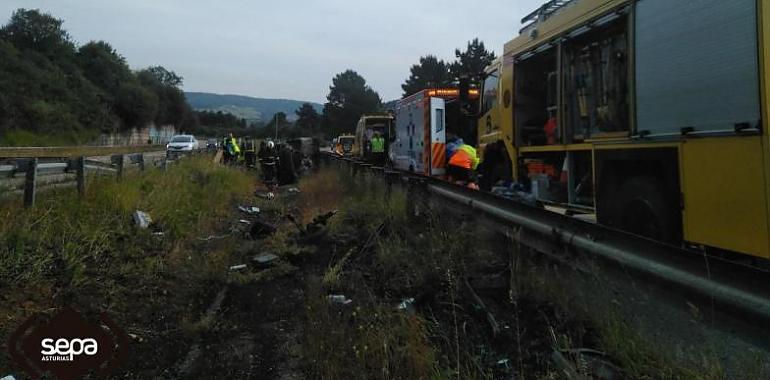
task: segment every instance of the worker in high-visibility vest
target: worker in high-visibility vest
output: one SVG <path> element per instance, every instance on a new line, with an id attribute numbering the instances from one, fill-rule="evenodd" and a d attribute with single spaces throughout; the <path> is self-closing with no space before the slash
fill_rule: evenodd
<path id="1" fill-rule="evenodd" d="M 225 163 L 236 163 L 240 154 L 241 150 L 237 143 L 237 142 L 232 133 L 231 132 L 226 140 L 226 145 L 224 150 L 225 156 Z"/>
<path id="2" fill-rule="evenodd" d="M 370 141 L 371 143 L 372 160 L 375 164 L 380 165 L 384 164 L 385 158 L 385 139 L 381 136 L 379 132 L 375 132 Z"/>
<path id="3" fill-rule="evenodd" d="M 466 144 L 462 144 L 454 150 L 450 157 L 447 169 L 447 172 L 450 182 L 466 185 L 470 188 L 478 189 L 475 179 L 475 171 L 479 164 L 479 159 L 475 148 Z"/>

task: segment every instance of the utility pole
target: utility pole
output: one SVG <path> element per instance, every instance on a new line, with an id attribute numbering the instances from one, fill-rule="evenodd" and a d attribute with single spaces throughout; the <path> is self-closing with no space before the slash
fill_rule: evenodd
<path id="1" fill-rule="evenodd" d="M 278 137 L 278 116 L 277 118 L 278 113 L 276 113 L 275 115 L 274 113 L 275 133 L 275 140 L 277 143 Z"/>

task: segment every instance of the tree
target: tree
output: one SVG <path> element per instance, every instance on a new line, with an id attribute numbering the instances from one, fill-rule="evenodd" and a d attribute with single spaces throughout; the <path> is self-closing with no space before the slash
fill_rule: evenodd
<path id="1" fill-rule="evenodd" d="M 143 127 L 151 121 L 161 124 L 173 124 L 179 128 L 197 125 L 197 120 L 181 89 L 182 77 L 158 65 L 135 73 L 131 71 L 125 60 L 109 43 L 102 41 L 90 42 L 78 48 L 64 29 L 62 20 L 36 10 L 16 10 L 6 25 L 0 25 L 0 143 L 12 141 L 15 134 L 26 134 L 43 141 L 65 141 L 69 143 L 83 143 L 92 139 L 100 132 L 113 132 L 118 128 Z"/>
<path id="2" fill-rule="evenodd" d="M 20 50 L 24 50 L 29 49 L 37 51 L 51 58 L 55 58 L 60 55 L 64 54 L 69 55 L 74 52 L 74 45 L 71 40 L 69 35 L 62 27 L 63 21 L 54 17 L 47 13 L 43 13 L 38 10 L 27 10 L 22 8 L 14 12 L 9 22 L 0 31 L 0 38 L 10 42 Z"/>
<path id="3" fill-rule="evenodd" d="M 317 129 L 321 122 L 321 118 L 314 106 L 308 103 L 304 103 L 300 108 L 294 111 L 298 118 L 295 124 L 299 129 L 311 132 Z"/>
<path id="4" fill-rule="evenodd" d="M 133 79 L 130 69 L 126 62 L 125 58 L 117 53 L 109 43 L 102 41 L 92 41 L 79 48 L 77 55 L 78 64 L 82 69 L 86 78 L 101 88 L 108 94 L 114 96 L 116 95 L 121 83 Z"/>
<path id="5" fill-rule="evenodd" d="M 153 92 L 135 82 L 129 82 L 122 85 L 118 92 L 117 101 L 117 107 L 116 111 L 119 117 L 123 120 L 125 129 L 143 126 L 155 119 L 158 109 L 158 98 Z"/>
<path id="6" fill-rule="evenodd" d="M 271 138 L 275 137 L 276 131 L 276 122 L 278 127 L 279 132 L 288 128 L 292 125 L 287 119 L 287 115 L 283 112 L 279 112 L 273 115 L 273 116 L 263 129 L 264 131 L 264 135 Z"/>
<path id="7" fill-rule="evenodd" d="M 449 70 L 449 65 L 431 54 L 420 58 L 419 64 L 413 65 L 410 69 L 410 75 L 406 82 L 401 86 L 404 92 L 404 96 L 408 96 L 425 89 L 432 88 L 440 88 L 450 86 L 454 83 Z"/>
<path id="8" fill-rule="evenodd" d="M 458 49 L 455 50 L 456 61 L 451 64 L 450 69 L 453 78 L 457 79 L 464 75 L 468 76 L 471 84 L 478 84 L 481 80 L 481 75 L 487 66 L 489 66 L 496 57 L 494 53 L 486 50 L 484 43 L 477 38 L 472 39 L 474 40 L 468 42 L 466 49 L 463 53 Z"/>
<path id="9" fill-rule="evenodd" d="M 323 111 L 322 128 L 328 137 L 336 136 L 343 132 L 350 133 L 354 131 L 356 123 L 362 114 L 380 111 L 381 103 L 380 96 L 366 84 L 366 80 L 353 70 L 348 70 L 336 75 L 333 79 Z"/>
<path id="10" fill-rule="evenodd" d="M 183 78 L 172 71 L 170 71 L 161 66 L 152 66 L 143 70 L 139 73 L 139 77 L 144 76 L 146 81 L 151 78 L 157 81 L 164 86 L 180 88 L 183 82 Z"/>
<path id="11" fill-rule="evenodd" d="M 137 73 L 137 78 L 141 84 L 155 93 L 158 98 L 158 111 L 154 121 L 158 125 L 164 125 L 171 124 L 178 127 L 182 127 L 187 115 L 191 112 L 190 108 L 183 93 L 179 87 L 182 85 L 182 77 L 173 72 L 166 69 L 161 66 L 154 66 L 142 70 Z"/>

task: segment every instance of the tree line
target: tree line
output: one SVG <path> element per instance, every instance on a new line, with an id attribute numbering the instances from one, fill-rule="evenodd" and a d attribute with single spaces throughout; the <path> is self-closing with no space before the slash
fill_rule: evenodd
<path id="1" fill-rule="evenodd" d="M 227 113 L 192 110 L 181 89 L 183 78 L 160 65 L 134 71 L 125 60 L 107 41 L 92 41 L 78 47 L 63 27 L 63 21 L 39 10 L 17 9 L 6 25 L 0 26 L 0 145 L 73 144 L 88 142 L 101 133 L 122 132 L 153 123 L 158 126 L 173 125 L 179 130 L 205 135 L 214 136 L 229 132 L 260 137 L 274 136 L 275 126 L 279 126 L 281 138 L 307 136 L 331 138 L 344 133 L 352 133 L 360 116 L 367 113 L 387 112 L 380 96 L 361 75 L 350 69 L 334 76 L 321 115 L 308 103 L 296 110 L 296 122 L 289 122 L 285 114 L 279 113 L 265 123 L 250 123 Z M 468 76 L 472 83 L 480 80 L 479 73 L 496 58 L 478 39 L 472 39 L 464 50 L 456 49 L 454 62 L 446 62 L 431 54 L 423 56 L 409 70 L 409 75 L 401 86 L 405 97 L 426 88 L 457 86 L 460 76 Z"/>
<path id="2" fill-rule="evenodd" d="M 78 47 L 63 26 L 63 21 L 38 10 L 17 9 L 7 24 L 0 27 L 0 145 L 25 145 L 31 143 L 73 144 L 87 142 L 103 132 L 121 132 L 153 123 L 157 125 L 175 125 L 179 130 L 194 124 L 193 113 L 181 90 L 182 77 L 159 65 L 135 71 L 130 69 L 125 59 L 106 41 L 92 41 Z"/>
<path id="3" fill-rule="evenodd" d="M 364 114 L 388 112 L 377 92 L 368 85 L 363 77 L 353 70 L 347 70 L 338 74 L 333 78 L 322 114 L 318 114 L 310 104 L 305 104 L 295 112 L 299 119 L 293 124 L 286 120 L 286 115 L 282 113 L 275 114 L 272 120 L 257 133 L 259 137 L 268 138 L 275 135 L 276 122 L 280 128 L 280 137 L 314 136 L 332 138 L 345 133 L 353 133 L 358 119 Z M 487 50 L 483 42 L 476 38 L 468 42 L 465 50 L 455 49 L 455 61 L 446 62 L 431 54 L 420 57 L 419 62 L 410 68 L 410 74 L 401 86 L 405 97 L 429 88 L 457 87 L 461 76 L 467 76 L 472 86 L 477 86 L 484 70 L 496 58 L 494 53 Z"/>
<path id="4" fill-rule="evenodd" d="M 455 49 L 456 60 L 448 63 L 431 54 L 422 56 L 417 64 L 411 66 L 409 75 L 401 86 L 405 97 L 429 88 L 457 87 L 461 76 L 467 76 L 472 84 L 478 83 L 484 70 L 495 58 L 494 53 L 487 50 L 484 45 L 477 37 L 468 42 L 465 50 Z M 327 137 L 334 137 L 344 133 L 353 133 L 357 120 L 364 114 L 389 111 L 383 107 L 382 100 L 377 92 L 367 85 L 365 79 L 353 70 L 348 70 L 337 75 L 333 78 L 323 111 L 321 126 L 324 133 Z"/>

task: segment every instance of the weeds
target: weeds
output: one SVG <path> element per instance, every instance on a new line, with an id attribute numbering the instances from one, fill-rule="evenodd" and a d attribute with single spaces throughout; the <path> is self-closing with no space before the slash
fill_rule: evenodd
<path id="1" fill-rule="evenodd" d="M 242 172 L 216 165 L 204 158 L 191 158 L 165 171 L 155 169 L 127 174 L 123 181 L 101 177 L 89 178 L 86 197 L 80 199 L 74 190 L 59 190 L 41 194 L 36 207 L 25 210 L 18 201 L 0 205 L 0 288 L 4 289 L 0 297 L 5 315 L 0 318 L 0 330 L 4 337 L 32 313 L 64 305 L 84 310 L 106 310 L 130 319 L 142 317 L 140 310 L 175 305 L 170 299 L 184 299 L 184 295 L 208 290 L 205 284 L 222 279 L 231 247 L 224 241 L 204 254 L 193 248 L 194 238 L 221 228 L 222 220 L 230 214 L 234 203 L 248 196 L 253 187 L 253 180 Z M 153 229 L 141 230 L 133 226 L 131 214 L 135 210 L 143 210 L 151 214 L 161 235 L 153 234 Z M 173 314 L 177 307 L 168 307 L 163 314 Z M 190 312 L 182 303 L 179 312 Z"/>

